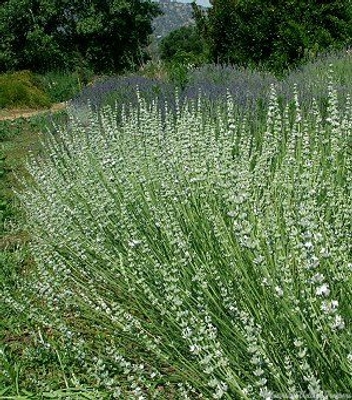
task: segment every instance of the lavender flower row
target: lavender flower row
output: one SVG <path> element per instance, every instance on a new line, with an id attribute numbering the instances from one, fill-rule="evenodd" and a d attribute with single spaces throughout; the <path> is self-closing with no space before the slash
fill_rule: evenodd
<path id="1" fill-rule="evenodd" d="M 120 77 L 112 77 L 86 87 L 71 103 L 73 107 L 78 108 L 89 104 L 95 111 L 108 104 L 121 108 L 123 104 L 134 106 L 138 103 L 136 89 L 138 88 L 140 96 L 148 101 L 157 101 L 162 111 L 166 102 L 169 109 L 175 109 L 175 93 L 177 87 L 179 100 L 181 105 L 190 101 L 196 100 L 201 93 L 203 101 L 210 111 L 215 102 L 226 99 L 226 94 L 230 93 L 239 110 L 246 111 L 258 110 L 258 106 L 265 109 L 269 99 L 270 86 L 274 85 L 278 98 L 284 105 L 294 100 L 292 96 L 292 87 L 296 84 L 300 103 L 303 110 L 308 110 L 315 100 L 321 112 L 326 111 L 328 95 L 328 83 L 332 80 L 339 100 L 343 100 L 352 89 L 352 76 L 346 76 L 351 56 L 348 52 L 337 55 L 326 56 L 290 73 L 286 78 L 280 80 L 269 73 L 232 66 L 208 65 L 188 70 L 187 83 L 182 90 L 178 88 L 176 83 L 135 75 Z"/>

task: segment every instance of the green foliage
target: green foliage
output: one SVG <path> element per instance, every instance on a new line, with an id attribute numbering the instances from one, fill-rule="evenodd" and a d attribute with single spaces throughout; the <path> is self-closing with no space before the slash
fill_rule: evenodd
<path id="1" fill-rule="evenodd" d="M 197 64 L 204 62 L 206 58 L 205 47 L 205 43 L 196 26 L 185 26 L 173 31 L 163 38 L 160 44 L 160 56 L 163 61 L 169 62 L 173 61 L 173 62 Z"/>
<path id="2" fill-rule="evenodd" d="M 11 73 L 0 75 L 0 108 L 7 108 L 24 106 L 34 108 L 50 106 L 51 102 L 49 96 L 44 91 L 39 80 L 29 71 L 20 71 L 22 72 Z"/>
<path id="3" fill-rule="evenodd" d="M 167 76 L 168 80 L 174 84 L 174 85 L 182 90 L 185 88 L 189 80 L 189 69 L 188 65 L 181 62 L 179 62 L 175 61 L 168 64 L 166 68 L 167 72 Z"/>
<path id="4" fill-rule="evenodd" d="M 52 121 L 56 125 L 66 121 L 64 113 L 54 114 L 50 120 L 47 115 L 39 115 L 35 117 L 23 119 L 0 121 L 0 398 L 27 399 L 37 400 L 42 399 L 99 399 L 108 398 L 93 390 L 79 391 L 77 384 L 72 384 L 72 390 L 67 387 L 55 392 L 40 394 L 38 387 L 29 382 L 35 375 L 39 381 L 46 375 L 50 376 L 51 382 L 58 381 L 57 386 L 61 385 L 63 372 L 58 359 L 49 358 L 45 351 L 38 349 L 37 344 L 31 337 L 28 331 L 31 321 L 19 308 L 14 314 L 8 302 L 10 299 L 15 300 L 25 273 L 30 270 L 30 259 L 26 245 L 27 236 L 23 229 L 23 223 L 22 216 L 13 192 L 14 184 L 18 187 L 18 182 L 13 179 L 12 171 L 21 176 L 23 172 L 23 165 L 28 154 L 28 147 L 36 154 L 38 146 L 37 132 L 46 132 Z M 20 377 L 24 371 L 29 380 L 25 382 Z M 64 355 L 60 355 L 61 359 L 66 362 Z"/>
<path id="5" fill-rule="evenodd" d="M 12 237 L 11 232 L 8 232 L 8 226 L 12 226 L 17 218 L 18 214 L 16 210 L 13 191 L 14 182 L 12 172 L 15 171 L 17 175 L 23 172 L 21 168 L 30 147 L 33 153 L 39 148 L 36 136 L 37 132 L 45 132 L 48 128 L 66 121 L 66 113 L 58 113 L 49 117 L 44 114 L 29 118 L 19 118 L 15 120 L 1 120 L 0 123 L 0 252 L 4 242 L 4 235 L 8 234 Z"/>
<path id="6" fill-rule="evenodd" d="M 168 79 L 183 90 L 188 83 L 189 75 L 189 71 L 190 67 L 199 65 L 205 62 L 207 58 L 207 47 L 197 27 L 192 25 L 190 26 L 184 26 L 171 32 L 165 37 L 162 40 L 159 47 L 160 49 L 160 57 L 165 63 Z"/>
<path id="7" fill-rule="evenodd" d="M 93 74 L 88 70 L 77 70 L 73 72 L 50 72 L 43 74 L 35 74 L 28 71 L 22 71 L 0 75 L 0 108 L 26 107 L 32 108 L 47 107 L 52 103 L 62 102 L 71 99 L 81 91 L 83 87 L 91 81 Z"/>
<path id="8" fill-rule="evenodd" d="M 27 69 L 37 72 L 83 68 L 88 66 L 96 71 L 111 71 L 122 70 L 138 64 L 144 56 L 143 48 L 147 43 L 148 36 L 152 31 L 151 24 L 152 18 L 158 14 L 158 7 L 150 1 L 134 0 L 111 0 L 105 1 L 93 0 L 88 3 L 77 0 L 5 0 L 0 4 L 0 37 L 2 38 L 0 46 L 0 71 Z"/>
<path id="9" fill-rule="evenodd" d="M 90 82 L 93 77 L 93 75 L 91 71 L 85 69 L 83 70 L 77 70 L 73 72 L 62 72 L 54 71 L 46 73 L 42 75 L 37 75 L 37 77 L 43 85 L 45 91 L 50 98 L 52 102 L 60 102 L 65 101 L 71 99 L 81 91 L 83 87 Z"/>
<path id="10" fill-rule="evenodd" d="M 213 0 L 213 5 L 205 16 L 195 5 L 195 15 L 198 26 L 203 31 L 203 36 L 209 43 L 212 57 L 215 62 L 230 63 L 244 65 L 261 65 L 271 70 L 279 73 L 323 51 L 340 48 L 351 43 L 352 25 L 352 14 L 350 2 L 341 0 L 335 1 L 303 1 L 299 0 L 283 1 L 241 0 Z"/>

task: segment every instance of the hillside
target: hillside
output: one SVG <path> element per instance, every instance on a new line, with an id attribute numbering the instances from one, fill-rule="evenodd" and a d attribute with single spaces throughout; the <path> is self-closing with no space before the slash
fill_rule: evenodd
<path id="1" fill-rule="evenodd" d="M 166 36 L 170 32 L 181 27 L 182 26 L 186 26 L 194 23 L 193 17 L 192 8 L 191 4 L 181 3 L 168 0 L 160 0 L 158 2 L 163 13 L 164 14 L 155 18 L 153 23 L 154 31 L 154 37 L 159 40 Z"/>

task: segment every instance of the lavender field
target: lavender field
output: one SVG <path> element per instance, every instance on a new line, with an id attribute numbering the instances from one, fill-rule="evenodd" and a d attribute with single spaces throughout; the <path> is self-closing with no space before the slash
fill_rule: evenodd
<path id="1" fill-rule="evenodd" d="M 21 287 L 15 291 L 4 288 L 3 303 L 27 321 L 27 334 L 35 342 L 21 353 L 22 368 L 11 369 L 6 347 L 0 355 L 0 369 L 6 396 L 17 384 L 17 398 L 116 399 L 323 399 L 352 398 L 351 302 L 352 298 L 352 117 L 351 80 L 348 76 L 349 55 L 328 57 L 294 72 L 281 81 L 269 74 L 211 65 L 190 71 L 185 88 L 179 89 L 174 84 L 142 77 L 110 78 L 87 88 L 71 102 L 67 122 L 43 135 L 42 152 L 29 158 L 17 192 L 31 238 L 30 251 L 34 266 L 21 276 Z"/>

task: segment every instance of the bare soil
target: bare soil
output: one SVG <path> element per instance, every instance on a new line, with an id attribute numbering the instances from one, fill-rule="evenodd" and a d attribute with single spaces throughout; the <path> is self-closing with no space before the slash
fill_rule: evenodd
<path id="1" fill-rule="evenodd" d="M 66 108 L 67 104 L 66 102 L 61 102 L 63 103 L 58 103 L 54 104 L 51 108 L 41 109 L 29 109 L 24 108 L 18 109 L 10 109 L 0 110 L 0 121 L 7 120 L 14 120 L 20 118 L 29 118 L 36 115 L 45 113 L 50 112 L 55 112 L 60 111 Z"/>

